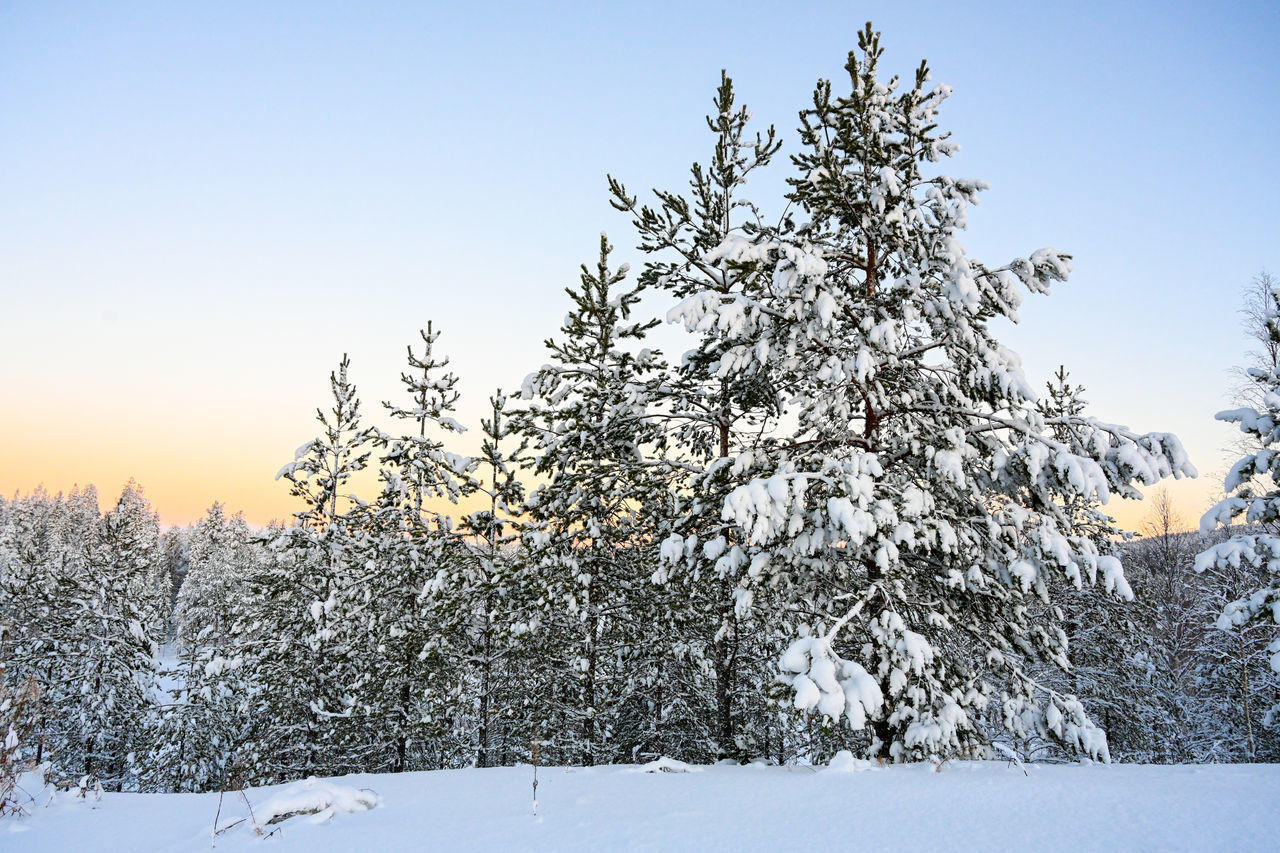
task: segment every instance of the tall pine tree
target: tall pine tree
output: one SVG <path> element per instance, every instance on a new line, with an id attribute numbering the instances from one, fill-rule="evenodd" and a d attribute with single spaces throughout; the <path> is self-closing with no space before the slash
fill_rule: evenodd
<path id="1" fill-rule="evenodd" d="M 1135 485 L 1195 472 L 1175 438 L 1164 434 L 1140 435 L 1078 415 L 1062 415 L 1071 439 L 1054 437 L 1058 419 L 1044 417 L 1014 355 L 994 340 L 989 323 L 995 316 L 1016 319 L 1021 286 L 1040 294 L 1069 274 L 1068 257 L 1048 249 L 993 269 L 968 258 L 957 238 L 982 183 L 934 174 L 933 164 L 956 150 L 945 134 L 936 133 L 936 114 L 949 89 L 927 86 L 928 67 L 921 63 L 909 88 L 879 78 L 879 36 L 868 27 L 848 60 L 850 94 L 836 96 L 829 81 L 820 81 L 800 128 L 802 144 L 788 199 L 809 220 L 730 236 L 700 259 L 703 266 L 724 271 L 763 267 L 768 285 L 752 293 L 726 294 L 713 287 L 690 294 L 671 314 L 690 328 L 723 330 L 717 368 L 723 375 L 769 375 L 780 387 L 788 412 L 771 435 L 733 460 L 728 474 L 736 482 L 722 506 L 743 573 L 737 586 L 749 607 L 753 588 L 764 586 L 785 596 L 776 617 L 801 632 L 780 661 L 799 708 L 871 728 L 869 755 L 900 760 L 986 748 L 981 724 L 988 718 L 1017 735 L 1049 737 L 1074 750 L 1106 758 L 1106 740 L 1075 697 L 1035 681 L 1033 664 L 1069 667 L 1061 610 L 1050 605 L 1051 576 L 1075 586 L 1096 580 L 1115 593 L 1128 593 L 1120 565 L 1064 507 L 1076 498 L 1104 503 L 1111 495 L 1137 496 Z M 664 550 L 676 560 L 699 543 L 669 539 Z"/>
<path id="2" fill-rule="evenodd" d="M 447 600 L 435 594 L 436 580 L 456 553 L 458 536 L 452 517 L 445 512 L 467 490 L 473 460 L 449 451 L 445 440 L 464 431 L 453 415 L 459 397 L 456 375 L 448 369 L 448 360 L 435 352 L 439 333 L 427 324 L 420 353 L 408 348 L 408 369 L 400 375 L 410 406 L 383 403 L 393 419 L 406 428 L 398 435 L 381 435 L 383 492 L 370 511 L 364 579 L 370 603 L 367 612 L 375 673 L 365 700 L 375 736 L 387 744 L 383 766 L 396 771 L 439 763 L 442 756 L 429 757 L 428 738 L 443 736 L 442 722 L 453 712 L 454 673 L 444 667 L 442 626 L 450 620 Z"/>
<path id="3" fill-rule="evenodd" d="M 330 411 L 316 411 L 323 435 L 304 444 L 276 476 L 290 482 L 290 493 L 304 503 L 292 527 L 282 530 L 274 543 L 275 553 L 268 566 L 249 580 L 253 606 L 237 629 L 253 637 L 246 649 L 246 674 L 256 685 L 250 715 L 256 727 L 252 736 L 254 760 L 249 762 L 253 778 L 285 778 L 358 769 L 354 759 L 358 695 L 371 674 L 363 663 L 367 652 L 359 642 L 356 613 L 363 603 L 352 595 L 353 579 L 358 574 L 358 532 L 363 503 L 349 492 L 352 478 L 367 467 L 372 451 L 370 430 L 362 425 L 356 388 L 348 376 L 349 360 L 345 355 L 329 381 L 333 402 Z"/>
<path id="4" fill-rule="evenodd" d="M 684 613 L 671 614 L 667 627 L 674 635 L 670 644 L 679 657 L 671 662 L 684 676 L 670 678 L 673 701 L 690 709 L 713 756 L 747 757 L 767 750 L 768 735 L 751 739 L 743 732 L 747 720 L 767 717 L 765 696 L 772 662 L 771 629 L 747 604 L 750 599 L 770 595 L 747 570 L 741 537 L 722 517 L 723 504 L 734 484 L 731 475 L 732 461 L 754 449 L 776 423 L 784 402 L 777 375 L 768 361 L 739 359 L 730 352 L 741 339 L 727 312 L 746 309 L 770 292 L 770 270 L 756 259 L 741 257 L 729 263 L 708 262 L 715 250 L 730 238 L 750 239 L 766 228 L 760 211 L 741 194 L 751 174 L 768 165 L 780 146 L 772 127 L 763 135 L 748 133 L 749 110 L 736 106 L 732 80 L 723 72 L 714 102 L 716 113 L 706 119 L 715 141 L 709 165 L 692 165 L 688 195 L 659 190 L 656 207 L 640 204 L 617 179 L 609 178 L 614 208 L 631 214 L 641 237 L 640 249 L 654 256 L 640 277 L 644 286 L 664 289 L 684 305 L 702 304 L 724 308 L 726 314 L 684 323 L 697 342 L 685 355 L 660 407 L 667 419 L 669 454 L 685 472 L 683 488 L 667 521 L 668 547 L 655 579 L 685 601 Z"/>
<path id="5" fill-rule="evenodd" d="M 543 631 L 555 632 L 556 640 L 545 648 L 556 658 L 548 663 L 553 682 L 544 693 L 558 706 L 556 727 L 565 759 L 590 764 L 614 759 L 613 744 L 622 705 L 637 688 L 637 665 L 657 639 L 651 633 L 657 615 L 652 608 L 653 549 L 667 481 L 665 465 L 651 456 L 659 435 L 649 407 L 660 389 L 664 366 L 651 349 L 633 350 L 657 322 L 631 320 L 640 288 L 623 286 L 627 269 L 610 270 L 608 238 L 601 236 L 598 262 L 593 272 L 583 265 L 579 288 L 565 288 L 574 306 L 562 324 L 560 339 L 545 342 L 552 360 L 526 379 L 523 396 L 530 401 L 518 420 L 530 444 L 535 475 L 546 479 L 526 500 L 531 521 L 523 532 L 533 579 L 547 613 Z"/>
<path id="6" fill-rule="evenodd" d="M 1271 358 L 1245 372 L 1256 388 L 1246 397 L 1260 401 L 1258 405 L 1219 412 L 1216 419 L 1237 424 L 1245 439 L 1246 452 L 1230 469 L 1223 485 L 1227 496 L 1201 518 L 1201 531 L 1207 533 L 1242 517 L 1247 528 L 1199 554 L 1194 568 L 1199 572 L 1238 573 L 1243 569 L 1260 576 L 1259 582 L 1239 597 L 1226 603 L 1217 621 L 1218 629 L 1235 635 L 1241 648 L 1240 665 L 1245 682 L 1241 704 L 1248 709 L 1253 691 L 1267 698 L 1259 723 L 1268 727 L 1280 724 L 1280 628 L 1280 537 L 1275 531 L 1280 518 L 1280 453 L 1273 447 L 1280 438 L 1280 369 Z M 1267 281 L 1261 320 L 1268 334 L 1268 354 L 1280 349 L 1280 286 Z M 1263 674 L 1260 684 L 1248 685 L 1249 645 L 1264 646 L 1271 672 Z"/>

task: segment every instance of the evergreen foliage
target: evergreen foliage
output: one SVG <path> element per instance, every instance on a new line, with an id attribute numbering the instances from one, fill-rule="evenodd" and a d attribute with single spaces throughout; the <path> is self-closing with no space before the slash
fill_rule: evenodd
<path id="1" fill-rule="evenodd" d="M 714 330 L 722 343 L 714 354 L 715 375 L 773 386 L 786 413 L 770 435 L 723 466 L 731 483 L 722 510 L 731 532 L 708 542 L 676 533 L 663 547 L 672 565 L 699 548 L 722 556 L 721 577 L 734 577 L 738 612 L 751 612 L 757 587 L 782 593 L 768 621 L 798 623 L 800 636 L 781 658 L 799 708 L 872 730 L 869 754 L 899 760 L 982 750 L 982 721 L 993 718 L 1017 736 L 1049 736 L 1079 751 L 1105 758 L 1106 741 L 1074 696 L 1049 689 L 1030 676 L 1033 663 L 1069 668 L 1060 611 L 1048 598 L 1056 577 L 1078 587 L 1101 572 L 1108 590 L 1128 594 L 1119 563 L 1065 505 L 1139 494 L 1133 484 L 1195 473 L 1174 437 L 1160 434 L 1141 436 L 1076 414 L 1045 418 L 1015 356 L 996 342 L 988 327 L 995 316 L 1016 320 L 1020 285 L 1040 294 L 1070 273 L 1068 256 L 1046 249 L 994 269 L 968 259 L 957 237 L 983 183 L 935 174 L 934 165 L 956 149 L 935 119 L 948 88 L 927 86 L 928 67 L 921 64 L 909 89 L 879 79 L 880 36 L 867 27 L 847 65 L 851 92 L 836 96 L 830 81 L 819 81 L 811 108 L 801 113 L 801 142 L 788 200 L 808 221 L 744 229 L 703 254 L 699 261 L 731 282 L 761 281 L 736 291 L 714 286 L 692 289 L 671 313 L 692 330 Z"/>
<path id="2" fill-rule="evenodd" d="M 450 452 L 444 440 L 465 431 L 452 415 L 459 398 L 456 375 L 448 370 L 448 359 L 437 356 L 435 349 L 439 334 L 430 324 L 420 335 L 423 345 L 421 355 L 408 347 L 408 370 L 400 376 L 411 407 L 383 403 L 391 417 L 406 428 L 400 435 L 381 435 L 378 442 L 382 448 L 381 495 L 366 515 L 362 560 L 370 644 L 375 650 L 365 703 L 371 736 L 380 744 L 374 766 L 400 771 L 428 759 L 429 743 L 444 738 L 440 722 L 455 713 L 460 698 L 441 660 L 447 644 L 440 628 L 450 619 L 449 602 L 434 592 L 459 539 L 452 517 L 441 511 L 469 490 L 473 460 Z"/>
<path id="3" fill-rule="evenodd" d="M 520 438 L 512 448 L 512 439 L 518 437 L 508 416 L 506 395 L 499 389 L 489 398 L 489 417 L 481 419 L 482 444 L 466 491 L 484 507 L 465 516 L 460 525 L 462 535 L 447 564 L 454 570 L 441 579 L 437 590 L 452 614 L 450 655 L 459 678 L 469 724 L 464 734 L 475 766 L 484 767 L 509 763 L 522 754 L 536 731 L 531 708 L 534 698 L 516 637 L 534 632 L 539 621 L 531 611 L 520 571 L 517 518 L 522 509 L 524 494 L 519 465 L 527 443 Z"/>
<path id="4" fill-rule="evenodd" d="M 749 239 L 765 230 L 758 208 L 740 195 L 752 173 L 767 166 L 781 145 L 772 127 L 764 135 L 748 133 L 749 109 L 736 106 L 732 80 L 723 71 L 714 102 L 716 113 L 706 119 L 715 141 L 709 167 L 696 163 L 691 168 L 688 197 L 669 191 L 657 191 L 657 208 L 640 204 L 618 179 L 610 178 L 613 207 L 632 215 L 642 251 L 653 256 L 640 278 L 646 286 L 661 288 L 684 303 L 725 307 L 725 316 L 683 317 L 685 328 L 696 336 L 659 404 L 668 418 L 667 448 L 685 475 L 664 533 L 668 543 L 655 579 L 685 602 L 686 611 L 671 621 L 683 663 L 671 663 L 681 670 L 693 666 L 710 674 L 714 718 L 709 731 L 715 757 L 746 757 L 766 751 L 767 736 L 754 739 L 743 731 L 745 721 L 768 717 L 764 689 L 778 651 L 758 611 L 742 605 L 751 597 L 767 594 L 745 570 L 741 538 L 722 516 L 725 499 L 733 486 L 730 462 L 757 449 L 781 414 L 785 400 L 773 366 L 765 359 L 739 359 L 730 352 L 745 340 L 729 313 L 767 299 L 771 284 L 768 268 L 748 257 L 718 264 L 714 253 L 731 238 Z M 673 695 L 678 704 L 693 708 L 708 698 L 700 678 L 674 680 L 692 691 Z"/>
<path id="5" fill-rule="evenodd" d="M 240 514 L 227 518 L 223 504 L 214 503 L 189 533 L 187 566 L 174 610 L 174 669 L 168 677 L 175 686 L 158 720 L 149 786 L 161 790 L 214 790 L 228 787 L 229 778 L 236 773 L 235 755 L 246 739 L 245 713 L 249 687 L 240 677 L 242 637 L 236 631 L 248 590 L 248 580 L 266 561 L 259 538 Z"/>

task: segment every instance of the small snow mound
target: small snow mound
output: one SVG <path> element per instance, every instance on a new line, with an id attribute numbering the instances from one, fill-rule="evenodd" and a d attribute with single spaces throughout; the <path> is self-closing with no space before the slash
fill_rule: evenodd
<path id="1" fill-rule="evenodd" d="M 849 750 L 839 750 L 828 764 L 826 770 L 830 772 L 844 773 L 857 772 L 872 769 L 873 763 L 864 759 L 856 759 Z"/>
<path id="2" fill-rule="evenodd" d="M 310 777 L 290 786 L 254 810 L 256 829 L 260 834 L 266 826 L 278 823 L 298 815 L 312 815 L 311 822 L 324 823 L 339 813 L 350 813 L 372 809 L 380 803 L 374 791 L 348 787 Z"/>
<path id="3" fill-rule="evenodd" d="M 652 773 L 662 772 L 671 773 L 681 773 L 700 772 L 700 768 L 666 756 L 661 757 L 638 768 L 641 772 Z"/>

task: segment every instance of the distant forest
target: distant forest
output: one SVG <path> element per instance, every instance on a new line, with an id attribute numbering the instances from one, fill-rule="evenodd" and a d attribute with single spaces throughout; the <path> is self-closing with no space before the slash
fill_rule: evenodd
<path id="1" fill-rule="evenodd" d="M 728 717 L 733 739 L 722 747 L 711 619 L 699 620 L 690 600 L 641 576 L 613 595 L 608 623 L 597 630 L 594 662 L 581 656 L 585 610 L 539 606 L 540 625 L 520 624 L 511 603 L 518 580 L 486 587 L 480 571 L 495 564 L 514 575 L 529 558 L 524 548 L 461 540 L 454 554 L 426 562 L 414 578 L 369 575 L 319 601 L 315 572 L 299 562 L 287 527 L 256 530 L 215 504 L 198 524 L 161 533 L 139 486 L 130 483 L 113 509 L 100 515 L 93 487 L 63 495 L 36 493 L 0 503 L 0 551 L 9 689 L 18 694 L 28 676 L 39 686 L 22 710 L 23 742 L 32 757 L 74 777 L 90 773 L 105 785 L 130 790 L 210 790 L 318 773 L 375 772 L 528 762 L 532 739 L 541 739 L 543 760 L 568 764 L 646 761 L 663 754 L 698 763 L 721 759 L 822 762 L 843 748 L 866 751 L 867 734 L 794 709 L 794 691 L 778 678 L 777 661 L 790 642 L 785 629 L 755 617 L 738 620 Z M 1196 534 L 1176 530 L 1179 520 L 1158 495 L 1147 535 L 1120 547 L 1134 602 L 1076 592 L 1064 598 L 1073 670 L 1040 674 L 1060 690 L 1073 692 L 1107 733 L 1112 761 L 1169 763 L 1280 760 L 1280 735 L 1263 717 L 1280 699 L 1280 681 L 1269 665 L 1265 625 L 1223 632 L 1213 627 L 1223 606 L 1260 582 L 1257 570 L 1194 572 L 1195 557 L 1207 544 Z M 1068 753 L 1047 739 L 1035 737 L 1015 745 L 1027 758 L 1061 760 Z M 356 576 L 371 552 L 347 552 Z"/>

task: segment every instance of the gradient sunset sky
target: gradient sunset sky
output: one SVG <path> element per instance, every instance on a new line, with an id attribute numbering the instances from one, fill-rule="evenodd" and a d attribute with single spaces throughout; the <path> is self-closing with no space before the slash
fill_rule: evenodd
<path id="1" fill-rule="evenodd" d="M 1137 429 L 1177 432 L 1203 476 L 1169 487 L 1189 523 L 1219 489 L 1230 430 L 1214 422 L 1246 345 L 1238 324 L 1240 289 L 1264 267 L 1280 274 L 1280 3 L 1250 3 L 803 3 L 641 3 L 637 4 L 0 3 L 0 493 L 97 483 L 106 505 L 135 476 L 167 524 L 192 522 L 216 499 L 260 524 L 296 509 L 274 474 L 315 431 L 314 408 L 326 402 L 328 373 L 346 351 L 368 416 L 382 421 L 380 401 L 394 397 L 405 345 L 432 319 L 463 383 L 462 421 L 475 425 L 493 387 L 513 388 L 543 361 L 542 340 L 555 332 L 567 306 L 562 293 L 605 229 L 633 269 L 643 262 L 627 219 L 607 206 L 606 172 L 637 190 L 684 187 L 689 163 L 708 160 L 712 141 L 703 121 L 723 67 L 761 127 L 777 124 L 787 153 L 796 150 L 796 118 L 819 76 L 841 81 L 844 58 L 868 18 L 883 32 L 886 68 L 908 74 L 923 56 L 954 92 L 941 117 L 963 149 L 946 168 L 993 185 L 970 217 L 969 254 L 993 265 L 1048 245 L 1074 254 L 1075 275 L 1051 296 L 1026 299 L 1020 325 L 1003 335 L 1039 386 L 1061 362 L 1086 389 L 1093 415 Z M 789 167 L 785 157 L 746 193 L 772 212 Z M 1137 527 L 1148 509 L 1128 502 L 1110 509 L 1126 526 Z M 658 343 L 674 353 L 681 338 L 668 329 Z"/>

